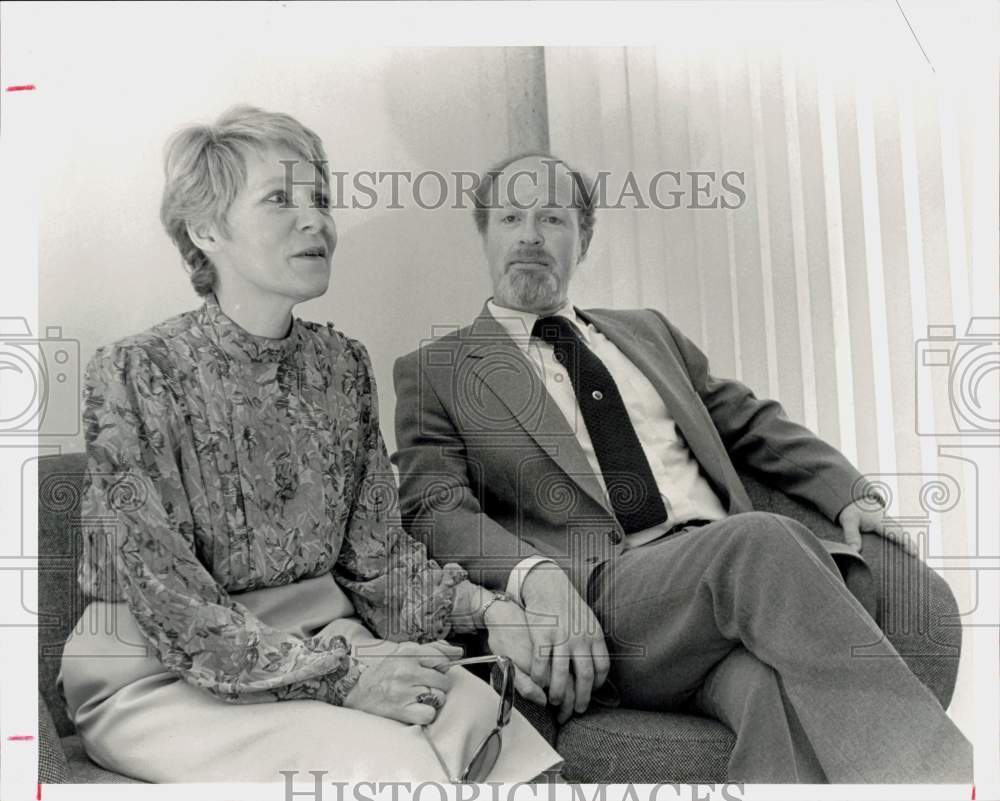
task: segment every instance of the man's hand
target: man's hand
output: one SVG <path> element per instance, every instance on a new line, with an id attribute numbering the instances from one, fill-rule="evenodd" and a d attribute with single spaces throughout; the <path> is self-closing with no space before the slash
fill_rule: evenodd
<path id="1" fill-rule="evenodd" d="M 883 508 L 865 500 L 853 502 L 840 511 L 837 521 L 844 533 L 845 542 L 860 553 L 862 546 L 861 532 L 869 532 L 878 534 L 898 544 L 911 555 L 919 558 L 919 553 L 915 543 L 898 523 L 886 515 Z"/>
<path id="2" fill-rule="evenodd" d="M 524 609 L 515 603 L 504 601 L 496 601 L 490 605 L 486 612 L 485 620 L 488 630 L 488 645 L 491 653 L 509 657 L 515 664 L 515 689 L 522 696 L 533 702 L 544 706 L 547 701 L 545 691 L 530 678 L 532 663 L 532 642 Z"/>
<path id="3" fill-rule="evenodd" d="M 522 582 L 522 596 L 525 602 L 531 638 L 533 645 L 530 674 L 533 681 L 540 686 L 548 686 L 550 703 L 559 706 L 558 721 L 563 724 L 574 712 L 583 713 L 589 705 L 592 689 L 602 686 L 611 666 L 602 628 L 586 602 L 578 593 L 562 570 L 550 563 L 533 567 Z"/>

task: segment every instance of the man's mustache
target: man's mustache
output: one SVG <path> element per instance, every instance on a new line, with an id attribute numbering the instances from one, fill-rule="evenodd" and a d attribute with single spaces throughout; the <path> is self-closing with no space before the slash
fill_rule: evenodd
<path id="1" fill-rule="evenodd" d="M 508 264 L 519 262 L 537 262 L 549 265 L 552 263 L 552 258 L 548 252 L 541 248 L 522 248 L 514 251 L 508 259 Z"/>

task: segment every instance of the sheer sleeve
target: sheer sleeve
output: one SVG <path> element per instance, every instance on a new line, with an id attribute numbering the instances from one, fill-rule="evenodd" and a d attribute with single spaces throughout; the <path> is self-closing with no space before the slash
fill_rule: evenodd
<path id="1" fill-rule="evenodd" d="M 308 698 L 339 705 L 359 679 L 361 668 L 344 637 L 328 635 L 303 640 L 266 625 L 228 595 L 196 556 L 208 532 L 199 532 L 188 493 L 198 488 L 182 479 L 183 450 L 194 446 L 183 434 L 183 406 L 166 353 L 154 343 L 113 346 L 99 350 L 88 366 L 84 392 L 84 421 L 89 470 L 81 514 L 85 538 L 79 578 L 85 592 L 98 599 L 127 602 L 137 623 L 165 667 L 187 681 L 229 702 L 250 703 Z"/>
<path id="2" fill-rule="evenodd" d="M 409 536 L 401 526 L 397 485 L 379 427 L 377 395 L 370 359 L 363 345 L 353 340 L 348 340 L 357 358 L 356 391 L 360 408 L 356 463 L 356 489 L 347 530 L 335 570 L 337 581 L 350 595 L 356 609 L 368 626 L 385 639 L 396 640 L 426 641 L 443 638 L 451 631 L 456 589 L 466 578 L 466 571 L 452 562 L 442 567 L 428 557 L 425 546 Z"/>

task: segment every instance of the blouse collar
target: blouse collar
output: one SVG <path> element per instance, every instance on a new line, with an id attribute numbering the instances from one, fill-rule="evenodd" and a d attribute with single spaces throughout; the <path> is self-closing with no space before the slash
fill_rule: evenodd
<path id="1" fill-rule="evenodd" d="M 202 314 L 210 337 L 226 354 L 233 358 L 258 362 L 281 360 L 291 355 L 301 345 L 302 321 L 293 315 L 291 329 L 285 338 L 271 338 L 252 334 L 222 312 L 214 293 L 206 296 Z"/>

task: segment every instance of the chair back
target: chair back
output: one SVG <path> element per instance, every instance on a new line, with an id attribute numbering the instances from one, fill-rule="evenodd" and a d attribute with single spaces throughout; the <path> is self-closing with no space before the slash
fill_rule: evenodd
<path id="1" fill-rule="evenodd" d="M 38 459 L 38 690 L 52 714 L 53 721 L 60 736 L 72 734 L 75 728 L 66 715 L 64 704 L 56 688 L 63 647 L 71 631 L 81 616 L 86 602 L 77 582 L 77 564 L 81 554 L 80 507 L 86 463 L 85 453 L 77 453 L 43 456 Z"/>

